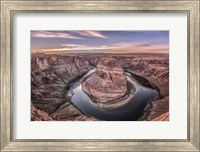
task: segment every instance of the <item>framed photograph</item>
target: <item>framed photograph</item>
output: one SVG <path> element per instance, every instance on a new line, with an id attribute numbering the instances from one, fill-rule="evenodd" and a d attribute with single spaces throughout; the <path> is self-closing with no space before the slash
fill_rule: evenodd
<path id="1" fill-rule="evenodd" d="M 162 0 L 138 1 L 131 0 L 125 1 L 78 1 L 74 0 L 70 1 L 12 1 L 1 0 L 1 114 L 1 143 L 1 151 L 200 151 L 199 120 L 199 81 L 199 25 L 199 4 L 200 0 L 166 1 Z"/>

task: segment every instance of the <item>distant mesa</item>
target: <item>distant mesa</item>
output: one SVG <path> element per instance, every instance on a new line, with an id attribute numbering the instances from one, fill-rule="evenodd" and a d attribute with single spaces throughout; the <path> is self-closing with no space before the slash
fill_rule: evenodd
<path id="1" fill-rule="evenodd" d="M 100 103 L 109 103 L 122 97 L 127 93 L 127 77 L 123 70 L 121 66 L 117 61 L 116 59 L 112 58 L 101 58 L 98 63 L 96 68 L 96 72 L 86 78 L 86 80 L 82 82 L 82 88 L 85 93 L 90 96 L 93 102 Z"/>

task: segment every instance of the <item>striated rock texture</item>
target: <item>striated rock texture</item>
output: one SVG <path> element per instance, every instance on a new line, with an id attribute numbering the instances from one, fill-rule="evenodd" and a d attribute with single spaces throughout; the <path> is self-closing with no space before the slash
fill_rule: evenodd
<path id="1" fill-rule="evenodd" d="M 169 112 L 166 112 L 157 117 L 152 120 L 154 121 L 169 121 Z"/>
<path id="2" fill-rule="evenodd" d="M 89 117 L 85 115 L 69 102 L 67 102 L 61 106 L 56 112 L 51 115 L 53 115 L 53 119 L 58 120 L 67 121 L 71 120 L 72 121 L 93 121 L 97 119 L 93 117 Z"/>
<path id="3" fill-rule="evenodd" d="M 72 82 L 90 70 L 96 67 L 102 58 L 105 58 L 105 56 L 92 55 L 74 56 L 54 55 L 50 55 L 34 54 L 31 58 L 31 104 L 32 102 L 31 111 L 31 120 L 35 121 L 50 120 L 58 120 L 62 121 L 75 120 L 79 121 L 92 120 L 97 120 L 94 118 L 86 115 L 79 110 L 70 102 L 70 98 L 66 94 L 67 90 Z M 156 99 L 149 102 L 144 110 L 143 115 L 139 120 L 144 121 L 165 121 L 169 120 L 169 59 L 168 55 L 156 54 L 136 54 L 132 55 L 116 56 L 113 55 L 109 57 L 113 59 L 118 62 L 116 66 L 120 65 L 118 69 L 123 68 L 123 69 L 141 76 L 147 79 L 158 87 L 157 89 L 160 94 L 160 98 Z M 101 80 L 105 79 L 104 75 L 106 75 L 106 81 L 110 81 L 108 73 L 104 72 L 100 67 L 99 74 L 102 75 L 97 77 L 102 79 Z M 123 80 L 123 74 L 119 77 L 120 83 L 125 84 Z M 118 79 L 114 74 L 112 76 L 113 80 Z M 110 67 L 110 71 L 112 71 L 112 67 Z M 95 81 L 90 84 L 94 84 Z M 101 92 L 105 92 L 104 90 Z"/>
<path id="4" fill-rule="evenodd" d="M 98 63 L 96 67 L 96 72 L 92 75 L 87 78 L 82 84 L 82 87 L 83 91 L 87 93 L 93 100 L 93 102 L 108 103 L 120 98 L 121 97 L 125 95 L 127 91 L 127 78 L 125 74 L 123 69 L 122 69 L 120 64 L 118 63 L 116 59 L 112 58 L 101 58 Z"/>
<path id="5" fill-rule="evenodd" d="M 32 120 L 37 121 L 48 121 L 53 120 L 53 118 L 47 114 L 47 113 L 36 108 L 32 105 L 31 108 L 31 120 L 34 121 Z"/>
<path id="6" fill-rule="evenodd" d="M 80 120 L 82 121 L 87 120 L 91 120 L 89 119 L 96 120 L 91 117 L 86 115 L 80 111 L 73 105 L 70 103 L 70 99 L 66 95 L 66 90 L 73 81 L 80 77 L 88 71 L 94 67 L 91 65 L 86 57 L 69 56 L 55 55 L 40 55 L 34 54 L 36 55 L 32 55 L 31 62 L 31 102 L 33 106 L 31 108 L 32 113 L 31 114 L 31 120 L 58 120 L 62 121 L 73 120 Z"/>
<path id="7" fill-rule="evenodd" d="M 157 86 L 155 89 L 159 92 L 160 96 L 156 99 L 149 102 L 144 110 L 143 115 L 139 120 L 144 121 L 149 121 L 156 120 L 158 121 L 159 117 L 157 120 L 156 118 L 165 113 L 169 112 L 169 56 L 167 55 L 138 55 L 132 58 L 128 58 L 119 60 L 123 67 L 129 64 L 127 68 L 127 70 L 143 77 L 144 77 Z M 165 121 L 169 120 L 169 114 L 167 114 L 165 119 L 160 119 L 160 121 Z"/>

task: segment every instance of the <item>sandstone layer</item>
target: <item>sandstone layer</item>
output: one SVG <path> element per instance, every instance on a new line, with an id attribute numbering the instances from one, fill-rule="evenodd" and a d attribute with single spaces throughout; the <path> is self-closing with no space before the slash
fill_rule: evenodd
<path id="1" fill-rule="evenodd" d="M 41 120 L 41 121 L 54 120 L 64 121 L 71 120 L 77 120 L 81 121 L 90 120 L 96 120 L 95 118 L 86 115 L 79 110 L 70 102 L 70 98 L 66 97 L 66 90 L 74 80 L 85 74 L 88 71 L 93 68 L 94 68 L 89 62 L 86 58 L 77 57 L 73 56 L 51 55 L 39 55 L 35 54 L 37 55 L 32 55 L 31 66 L 31 101 L 32 105 L 31 110 L 31 120 L 36 120 L 34 121 Z"/>
<path id="2" fill-rule="evenodd" d="M 123 69 L 122 69 L 120 64 L 118 63 L 116 59 L 112 58 L 101 58 L 98 63 L 96 67 L 96 72 L 90 76 L 84 81 L 83 80 L 82 87 L 83 91 L 88 94 L 91 98 L 93 102 L 104 103 L 106 103 L 113 102 L 113 101 L 122 97 L 126 94 L 127 90 L 127 78 L 125 74 Z"/>
<path id="3" fill-rule="evenodd" d="M 49 121 L 54 119 L 52 117 L 48 115 L 49 114 L 36 108 L 32 105 L 31 108 L 31 120 L 34 121 Z"/>
<path id="4" fill-rule="evenodd" d="M 130 63 L 127 69 L 130 72 L 132 72 L 143 77 L 147 79 L 153 84 L 155 84 L 156 88 L 155 88 L 159 93 L 159 97 L 156 99 L 148 102 L 147 106 L 144 110 L 143 115 L 139 120 L 144 121 L 151 121 L 156 119 L 158 122 L 160 117 L 160 121 L 163 121 L 160 116 L 168 112 L 169 112 L 169 59 L 168 55 L 139 55 L 134 57 L 131 61 L 128 59 L 124 60 L 126 61 L 125 65 L 128 65 L 127 62 Z M 169 119 L 169 115 L 166 115 L 165 121 Z M 124 64 L 124 61 L 122 60 L 121 64 Z"/>
<path id="5" fill-rule="evenodd" d="M 74 120 L 80 121 L 91 120 L 96 120 L 96 119 L 83 113 L 75 106 L 70 102 L 70 98 L 66 95 L 66 91 L 73 82 L 80 77 L 90 70 L 98 66 L 99 60 L 104 56 L 95 56 L 87 55 L 83 56 L 45 55 L 36 54 L 31 56 L 31 104 L 32 102 L 31 111 L 31 120 L 39 120 L 43 121 L 52 120 L 59 120 L 63 121 Z M 143 115 L 139 120 L 144 121 L 152 121 L 150 120 L 160 121 L 169 120 L 169 59 L 168 55 L 157 55 L 153 54 L 139 55 L 135 55 L 119 56 L 112 56 L 112 58 L 116 59 L 122 68 L 123 69 L 141 76 L 147 79 L 158 87 L 156 91 L 159 91 L 160 96 L 156 99 L 149 102 L 144 110 Z M 100 74 L 101 76 L 101 69 Z"/>

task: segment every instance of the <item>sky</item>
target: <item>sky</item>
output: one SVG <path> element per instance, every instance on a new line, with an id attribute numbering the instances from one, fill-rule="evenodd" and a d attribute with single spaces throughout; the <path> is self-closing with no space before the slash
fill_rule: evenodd
<path id="1" fill-rule="evenodd" d="M 77 53 L 114 53 L 119 54 L 142 53 L 169 53 L 169 31 L 42 31 L 36 30 L 38 31 L 31 31 L 31 49 L 32 53 L 56 54 Z"/>

